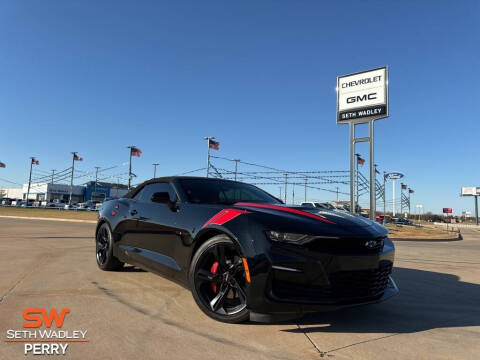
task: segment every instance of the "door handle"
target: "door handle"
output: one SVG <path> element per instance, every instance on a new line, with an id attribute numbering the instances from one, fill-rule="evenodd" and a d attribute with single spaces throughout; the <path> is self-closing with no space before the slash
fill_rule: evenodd
<path id="1" fill-rule="evenodd" d="M 131 210 L 130 213 L 132 216 L 136 215 L 137 214 L 137 210 Z"/>

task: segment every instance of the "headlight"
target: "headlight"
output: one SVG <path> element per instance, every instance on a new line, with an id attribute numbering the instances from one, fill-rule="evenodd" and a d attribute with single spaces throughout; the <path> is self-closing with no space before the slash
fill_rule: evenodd
<path id="1" fill-rule="evenodd" d="M 308 235 L 302 234 L 289 233 L 273 231 L 267 231 L 266 233 L 268 238 L 273 241 L 284 242 L 300 244 L 303 244 L 312 240 L 317 237 Z"/>

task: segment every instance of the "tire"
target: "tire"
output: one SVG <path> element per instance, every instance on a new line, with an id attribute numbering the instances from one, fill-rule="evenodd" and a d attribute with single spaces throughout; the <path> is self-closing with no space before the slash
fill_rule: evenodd
<path id="1" fill-rule="evenodd" d="M 250 317 L 250 313 L 246 306 L 247 302 L 245 290 L 245 273 L 243 265 L 242 256 L 236 248 L 232 240 L 227 235 L 218 235 L 213 237 L 200 246 L 194 255 L 191 264 L 189 272 L 189 281 L 190 287 L 193 297 L 197 304 L 204 313 L 213 319 L 229 323 L 239 323 L 247 321 Z"/>
<path id="2" fill-rule="evenodd" d="M 113 238 L 112 233 L 110 227 L 107 223 L 103 223 L 98 229 L 96 236 L 96 258 L 97 264 L 99 268 L 105 271 L 111 271 L 120 270 L 124 265 L 124 263 L 118 260 L 113 254 Z"/>

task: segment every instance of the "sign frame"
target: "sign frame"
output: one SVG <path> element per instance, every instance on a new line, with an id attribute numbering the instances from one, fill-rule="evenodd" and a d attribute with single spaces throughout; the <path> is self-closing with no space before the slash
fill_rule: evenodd
<path id="1" fill-rule="evenodd" d="M 384 66 L 359 72 L 347 74 L 341 76 L 337 76 L 337 85 L 336 89 L 337 94 L 336 113 L 336 124 L 359 124 L 366 123 L 377 120 L 389 117 L 389 108 L 388 77 L 388 66 Z M 377 106 L 385 106 L 385 113 L 374 116 L 360 117 L 349 119 L 339 120 L 339 104 L 340 91 L 339 87 L 340 83 L 340 79 L 347 77 L 368 73 L 378 70 L 385 70 L 384 93 L 385 91 L 385 104 L 374 105 Z M 364 109 L 371 108 L 373 105 L 366 107 L 362 107 L 352 108 L 351 111 L 358 111 Z"/>

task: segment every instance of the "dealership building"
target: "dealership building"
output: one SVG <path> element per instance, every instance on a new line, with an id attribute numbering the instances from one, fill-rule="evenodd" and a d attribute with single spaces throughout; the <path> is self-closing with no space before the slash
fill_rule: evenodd
<path id="1" fill-rule="evenodd" d="M 110 197 L 118 198 L 126 194 L 129 191 L 126 185 L 92 181 L 82 185 L 75 185 L 72 187 L 67 184 L 37 183 L 32 183 L 30 186 L 29 199 L 40 201 L 52 201 L 56 199 L 63 200 L 68 200 L 72 191 L 72 202 L 76 203 L 91 200 L 95 200 L 102 201 Z M 8 188 L 0 189 L 0 197 L 5 197 L 15 199 L 26 199 L 28 191 L 28 184 L 23 184 L 22 188 Z"/>

